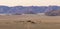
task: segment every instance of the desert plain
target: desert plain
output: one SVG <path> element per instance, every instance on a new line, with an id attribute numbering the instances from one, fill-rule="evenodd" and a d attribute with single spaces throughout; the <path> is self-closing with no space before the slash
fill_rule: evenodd
<path id="1" fill-rule="evenodd" d="M 0 15 L 0 29 L 60 29 L 60 16 L 47 16 L 43 15 L 31 14 L 28 14 L 24 15 Z"/>

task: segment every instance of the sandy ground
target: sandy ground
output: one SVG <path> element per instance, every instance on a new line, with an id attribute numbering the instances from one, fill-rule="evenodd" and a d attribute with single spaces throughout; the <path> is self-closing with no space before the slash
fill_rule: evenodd
<path id="1" fill-rule="evenodd" d="M 3 15 L 5 16 L 0 16 L 0 29 L 60 29 L 60 16 L 46 16 L 42 15 L 44 16 L 40 15 L 9 15 L 11 16 Z M 28 22 L 28 20 L 31 20 L 31 22 Z"/>

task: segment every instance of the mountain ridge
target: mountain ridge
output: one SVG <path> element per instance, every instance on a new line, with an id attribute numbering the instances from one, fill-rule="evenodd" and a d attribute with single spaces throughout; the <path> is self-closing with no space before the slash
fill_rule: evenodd
<path id="1" fill-rule="evenodd" d="M 6 13 L 4 14 L 11 14 L 9 13 L 13 14 L 18 13 L 20 14 L 25 13 L 23 14 L 27 13 L 25 14 L 32 13 L 44 13 L 51 10 L 60 10 L 60 6 L 15 6 L 11 7 L 7 6 L 0 6 L 0 14 Z"/>

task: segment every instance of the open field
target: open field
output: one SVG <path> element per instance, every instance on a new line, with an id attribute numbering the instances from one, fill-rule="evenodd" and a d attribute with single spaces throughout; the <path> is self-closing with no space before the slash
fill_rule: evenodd
<path id="1" fill-rule="evenodd" d="M 42 15 L 44 16 L 40 15 L 9 15 L 11 16 L 3 15 L 5 16 L 0 16 L 0 29 L 60 29 L 60 16 L 46 16 Z M 33 21 L 31 22 L 27 21 L 29 20 Z M 33 22 L 33 23 L 32 24 L 32 22 Z"/>

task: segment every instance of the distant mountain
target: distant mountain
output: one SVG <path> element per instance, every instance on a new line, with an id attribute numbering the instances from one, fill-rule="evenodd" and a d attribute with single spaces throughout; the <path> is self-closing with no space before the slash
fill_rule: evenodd
<path id="1" fill-rule="evenodd" d="M 30 13 L 44 13 L 51 10 L 60 10 L 60 6 L 16 6 L 12 7 L 4 6 L 0 6 L 0 14 L 4 13 L 7 14 L 12 13 L 10 14 L 20 13 L 18 14 L 27 13 L 27 14 Z"/>
<path id="2" fill-rule="evenodd" d="M 45 12 L 53 10 L 60 10 L 60 6 L 48 6 L 48 7 L 45 11 Z"/>
<path id="3" fill-rule="evenodd" d="M 25 7 L 23 6 L 14 6 L 16 7 L 12 7 L 10 10 L 12 11 L 9 12 L 14 13 L 26 13 L 31 12 L 38 13 L 42 13 L 48 8 L 45 6 L 40 6 L 42 7 L 38 6 L 28 6 L 30 7 L 26 6 Z"/>
<path id="4" fill-rule="evenodd" d="M 7 6 L 0 6 L 0 13 L 7 13 L 8 12 L 10 8 Z"/>

